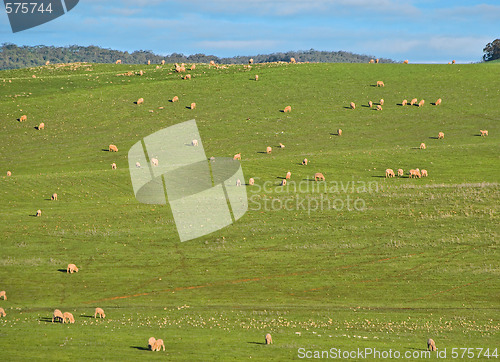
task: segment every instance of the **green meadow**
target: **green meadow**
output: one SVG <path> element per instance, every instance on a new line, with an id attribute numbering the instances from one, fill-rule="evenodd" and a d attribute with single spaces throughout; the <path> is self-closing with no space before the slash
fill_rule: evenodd
<path id="1" fill-rule="evenodd" d="M 250 69 L 239 65 L 217 68 L 199 63 L 188 81 L 171 66 L 80 64 L 0 71 L 0 291 L 5 290 L 8 298 L 0 302 L 7 315 L 0 319 L 0 353 L 2 360 L 181 360 L 185 361 L 298 360 L 320 351 L 373 351 L 417 355 L 426 352 L 428 338 L 434 339 L 443 360 L 470 360 L 462 352 L 474 353 L 474 360 L 498 358 L 500 322 L 499 214 L 500 202 L 500 63 L 463 65 L 375 64 L 256 64 Z M 249 199 L 248 213 L 228 227 L 194 240 L 180 242 L 169 205 L 145 205 L 135 199 L 126 157 L 131 146 L 158 130 L 193 119 L 197 122 L 207 157 L 230 157 L 240 152 L 245 181 L 255 178 L 255 186 L 245 185 Z M 75 324 L 51 323 L 52 313 L 57 308 L 74 314 Z M 150 336 L 163 339 L 167 351 L 153 352 L 146 350 Z M 427 169 L 428 178 L 408 178 L 409 169 Z M 404 177 L 385 178 L 385 169 L 404 169 Z M 401 106 L 402 100 L 425 99 L 424 107 Z M 368 100 L 376 103 L 385 100 L 382 112 L 368 107 Z M 93 319 L 96 306 L 105 310 L 106 319 Z M 66 274 L 69 262 L 78 265 L 79 273 Z M 316 172 L 324 173 L 326 182 L 312 181 Z M 288 170 L 292 175 L 287 186 L 279 186 Z M 383 360 L 385 355 L 367 355 L 364 360 Z M 273 345 L 263 344 L 266 333 L 272 334 Z M 119 153 L 106 151 L 111 143 L 117 145 Z M 116 75 L 143 70 L 145 75 Z M 488 130 L 489 135 L 481 138 L 479 130 Z M 281 112 L 287 106 L 293 107 L 290 113 Z M 374 86 L 381 79 L 386 87 Z M 431 105 L 441 97 L 441 106 Z M 35 129 L 43 121 L 46 129 Z M 187 108 L 196 101 L 196 110 Z M 57 192 L 58 201 L 49 200 Z M 169 102 L 176 95 L 180 102 Z M 133 103 L 142 97 L 144 104 Z"/>

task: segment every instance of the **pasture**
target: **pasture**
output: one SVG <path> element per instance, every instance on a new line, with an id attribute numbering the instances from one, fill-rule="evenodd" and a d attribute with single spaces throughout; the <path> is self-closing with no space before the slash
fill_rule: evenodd
<path id="1" fill-rule="evenodd" d="M 7 316 L 0 318 L 0 353 L 3 360 L 67 359 L 146 360 L 298 360 L 298 349 L 317 350 L 371 348 L 381 351 L 424 352 L 428 337 L 451 359 L 452 348 L 499 348 L 500 270 L 499 266 L 500 144 L 500 63 L 463 65 L 373 64 L 259 64 L 219 68 L 198 63 L 187 81 L 171 65 L 57 65 L 0 72 L 0 291 L 6 290 L 7 300 L 0 300 Z M 199 239 L 180 243 L 169 205 L 144 205 L 135 200 L 126 159 L 129 148 L 144 137 L 163 128 L 195 118 L 208 157 L 231 157 L 240 152 L 245 181 L 254 177 L 255 185 L 247 187 L 250 210 L 234 224 Z M 57 308 L 74 314 L 75 324 L 51 323 L 52 313 Z M 163 339 L 167 351 L 153 352 L 146 350 L 150 336 Z M 427 169 L 428 178 L 408 178 L 409 169 Z M 403 99 L 426 99 L 423 107 L 400 105 Z M 404 177 L 385 178 L 385 169 L 404 169 Z M 104 308 L 106 319 L 93 319 L 95 307 Z M 80 268 L 76 274 L 65 273 L 69 262 Z M 316 172 L 324 173 L 326 182 L 312 181 Z M 287 186 L 279 186 L 288 171 L 292 174 Z M 266 333 L 272 334 L 273 345 L 263 344 Z M 383 111 L 374 110 L 380 99 L 384 99 Z M 143 70 L 144 75 L 116 75 Z M 118 152 L 108 152 L 109 144 L 117 145 Z M 480 137 L 480 130 L 489 130 L 488 137 Z M 440 97 L 442 105 L 431 105 Z"/>

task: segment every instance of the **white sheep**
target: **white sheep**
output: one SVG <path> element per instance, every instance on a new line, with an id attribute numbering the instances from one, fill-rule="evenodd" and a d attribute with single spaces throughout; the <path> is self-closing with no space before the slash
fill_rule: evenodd
<path id="1" fill-rule="evenodd" d="M 267 333 L 269 334 L 266 334 L 265 339 L 266 346 L 268 344 L 272 344 L 272 338 L 271 334 Z"/>
<path id="2" fill-rule="evenodd" d="M 104 318 L 106 317 L 104 312 L 102 308 L 97 307 L 95 310 L 94 318 L 97 318 L 98 315 L 100 318 Z"/>
<path id="3" fill-rule="evenodd" d="M 53 324 L 54 322 L 55 321 L 60 320 L 62 322 L 64 319 L 63 314 L 59 309 L 55 309 L 53 313 L 52 322 Z"/>
<path id="4" fill-rule="evenodd" d="M 74 264 L 68 264 L 67 269 L 67 273 L 71 273 L 80 271 L 79 270 L 78 267 Z"/>
<path id="5" fill-rule="evenodd" d="M 194 139 L 192 141 L 192 146 L 198 146 L 198 140 Z"/>

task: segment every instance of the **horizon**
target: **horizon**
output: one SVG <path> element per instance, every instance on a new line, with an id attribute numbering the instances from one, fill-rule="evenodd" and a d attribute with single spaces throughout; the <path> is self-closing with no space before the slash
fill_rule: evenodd
<path id="1" fill-rule="evenodd" d="M 13 34 L 6 13 L 0 17 L 0 35 L 3 43 L 11 43 L 21 46 L 66 46 L 74 44 L 81 46 L 95 45 L 103 48 L 131 52 L 141 50 L 149 50 L 156 54 L 164 56 L 174 53 L 189 55 L 201 53 L 222 58 L 314 49 L 320 51 L 342 51 L 388 59 L 398 62 L 407 59 L 412 63 L 430 64 L 445 63 L 455 59 L 457 63 L 474 63 L 482 61 L 483 47 L 498 37 L 496 22 L 500 15 L 500 6 L 496 0 L 486 0 L 479 3 L 470 0 L 442 1 L 438 3 L 428 0 L 417 1 L 403 0 L 312 0 L 306 4 L 298 0 L 280 1 L 247 0 L 239 1 L 215 0 L 209 4 L 196 0 L 189 3 L 157 0 L 120 1 L 112 0 L 105 3 L 95 0 L 83 0 L 67 14 L 45 24 Z"/>

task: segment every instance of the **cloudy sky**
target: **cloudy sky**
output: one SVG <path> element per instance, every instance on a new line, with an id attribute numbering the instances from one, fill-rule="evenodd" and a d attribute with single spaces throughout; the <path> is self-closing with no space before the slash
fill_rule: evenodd
<path id="1" fill-rule="evenodd" d="M 202 53 L 220 56 L 251 55 L 293 50 L 307 50 L 311 49 L 331 51 L 343 50 L 397 60 L 408 59 L 412 62 L 447 62 L 454 59 L 460 62 L 473 62 L 481 60 L 482 50 L 486 44 L 500 37 L 500 0 L 438 0 L 213 0 L 80 0 L 79 4 L 64 16 L 35 28 L 12 34 L 6 13 L 0 13 L 0 43 L 14 43 L 20 45 L 92 45 L 121 50 L 151 50 L 163 56 L 174 52 L 188 54 Z"/>

